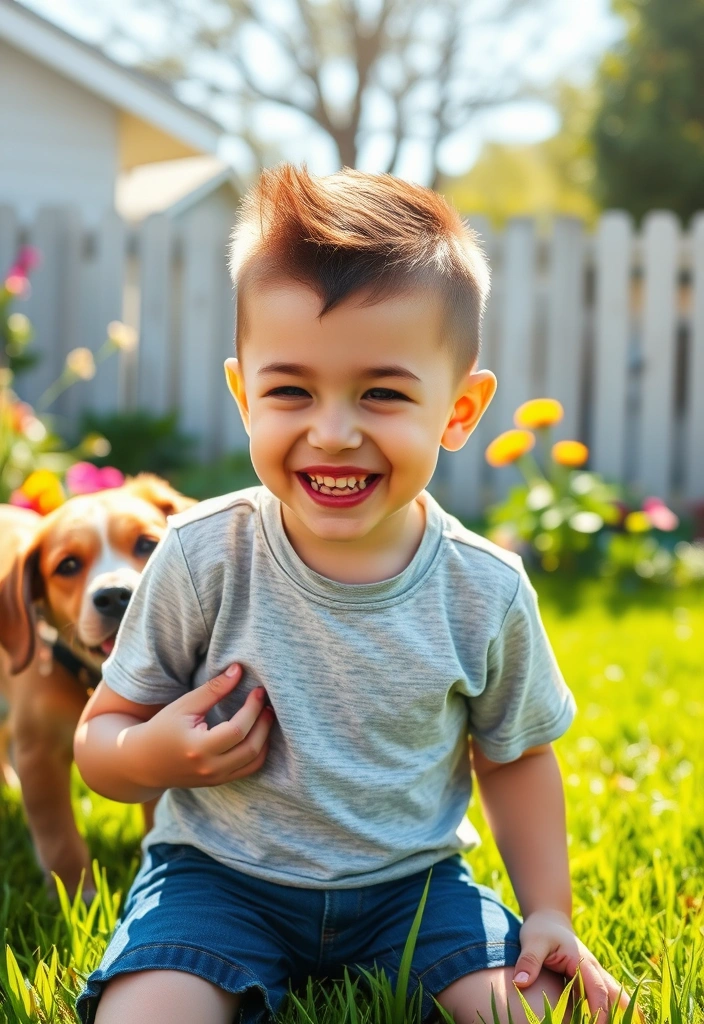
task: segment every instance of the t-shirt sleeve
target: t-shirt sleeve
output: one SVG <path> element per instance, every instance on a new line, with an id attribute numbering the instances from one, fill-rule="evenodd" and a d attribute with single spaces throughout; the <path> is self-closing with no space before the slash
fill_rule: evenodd
<path id="1" fill-rule="evenodd" d="M 146 704 L 170 703 L 191 689 L 192 676 L 208 645 L 208 632 L 200 604 L 182 548 L 177 529 L 170 527 L 151 556 L 140 578 L 119 629 L 114 650 L 103 666 L 103 677 L 109 688 L 129 700 Z"/>
<path id="2" fill-rule="evenodd" d="M 517 588 L 498 635 L 490 642 L 487 657 L 486 687 L 479 695 L 469 697 L 469 731 L 486 757 L 497 762 L 508 762 L 518 759 L 527 748 L 551 742 L 564 734 L 576 714 L 576 703 L 562 676 L 539 614 L 537 595 L 521 564 Z"/>

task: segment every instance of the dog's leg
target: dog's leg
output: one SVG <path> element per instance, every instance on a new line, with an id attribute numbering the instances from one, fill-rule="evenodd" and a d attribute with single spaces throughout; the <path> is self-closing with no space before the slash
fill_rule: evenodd
<path id="1" fill-rule="evenodd" d="M 71 804 L 70 781 L 73 735 L 86 697 L 75 680 L 61 666 L 55 665 L 50 676 L 41 676 L 34 665 L 13 680 L 12 715 L 11 720 L 15 763 L 22 790 L 28 823 L 38 860 L 50 887 L 54 885 L 51 873 L 55 872 L 63 881 L 70 893 L 74 892 L 80 879 L 81 871 L 85 871 L 84 890 L 93 891 L 90 856 L 86 844 L 77 829 Z"/>

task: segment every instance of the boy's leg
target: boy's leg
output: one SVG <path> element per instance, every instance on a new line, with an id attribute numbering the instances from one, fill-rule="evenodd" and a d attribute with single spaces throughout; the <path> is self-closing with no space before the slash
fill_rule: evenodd
<path id="1" fill-rule="evenodd" d="M 96 1024 L 143 1024 L 227 1024 L 233 1024 L 241 996 L 230 993 L 199 977 L 182 971 L 153 970 L 119 975 L 107 983 L 97 1008 Z"/>
<path id="2" fill-rule="evenodd" d="M 526 1014 L 512 981 L 514 967 L 497 967 L 475 971 L 460 978 L 436 995 L 437 1000 L 454 1018 L 457 1024 L 480 1024 L 479 1013 L 488 1024 L 492 1023 L 491 992 L 493 987 L 496 1006 L 502 1024 L 508 1021 L 507 1004 L 510 1009 L 514 1024 L 526 1024 Z M 520 990 L 526 1001 L 540 1019 L 545 1015 L 543 993 L 547 995 L 551 1008 L 555 1008 L 564 987 L 564 977 L 543 967 L 535 983 Z M 572 1007 L 571 993 L 566 1016 L 569 1020 Z"/>

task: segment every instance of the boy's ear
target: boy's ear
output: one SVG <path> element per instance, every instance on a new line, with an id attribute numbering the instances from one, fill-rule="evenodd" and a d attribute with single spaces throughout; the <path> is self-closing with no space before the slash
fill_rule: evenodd
<path id="1" fill-rule="evenodd" d="M 496 390 L 497 382 L 495 375 L 488 369 L 469 373 L 460 386 L 460 393 L 456 398 L 451 414 L 440 441 L 442 447 L 449 451 L 456 451 L 462 448 L 475 428 L 492 399 Z"/>
<path id="2" fill-rule="evenodd" d="M 246 431 L 249 436 L 250 430 L 250 418 L 241 365 L 238 359 L 232 357 L 225 360 L 224 367 L 227 384 L 230 391 L 237 404 Z"/>

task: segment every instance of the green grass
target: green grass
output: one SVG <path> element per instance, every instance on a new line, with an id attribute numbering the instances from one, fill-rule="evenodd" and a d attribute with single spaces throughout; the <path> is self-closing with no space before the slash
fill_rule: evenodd
<path id="1" fill-rule="evenodd" d="M 555 744 L 565 784 L 576 932 L 600 961 L 629 991 L 640 981 L 639 1000 L 649 1024 L 704 1023 L 704 598 L 701 592 L 664 592 L 647 588 L 626 595 L 613 584 L 590 580 L 574 583 L 548 576 L 537 580 L 543 618 L 562 670 L 578 701 L 579 713 L 569 732 Z M 43 893 L 17 795 L 5 791 L 0 809 L 0 929 L 4 930 L 0 977 L 5 998 L 0 1007 L 0 1021 L 76 1020 L 71 1008 L 82 976 L 97 963 L 124 893 L 138 865 L 139 809 L 113 804 L 90 793 L 75 779 L 75 810 L 103 872 L 100 882 L 101 897 L 88 912 L 81 904 L 58 906 Z M 369 978 L 365 987 L 348 976 L 325 985 L 313 983 L 290 999 L 282 1016 L 283 1024 L 393 1024 L 417 1020 L 417 999 L 406 1005 L 403 986 L 395 994 L 385 979 Z M 510 883 L 476 800 L 468 812 L 483 838 L 483 845 L 469 857 L 477 880 L 494 888 L 508 905 L 518 910 Z M 13 953 L 5 957 L 5 942 Z"/>

